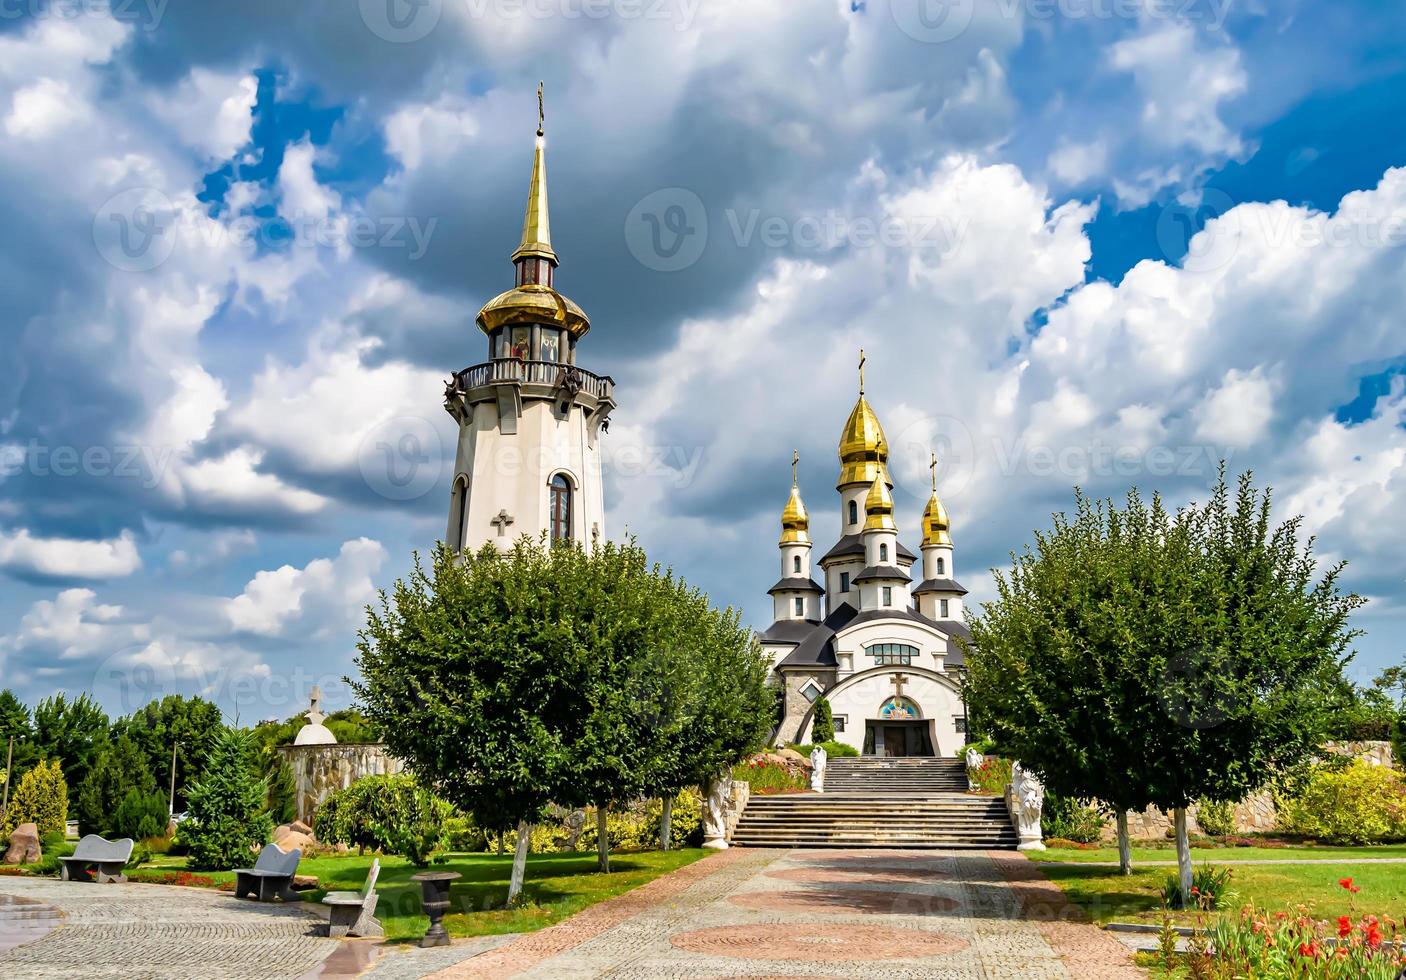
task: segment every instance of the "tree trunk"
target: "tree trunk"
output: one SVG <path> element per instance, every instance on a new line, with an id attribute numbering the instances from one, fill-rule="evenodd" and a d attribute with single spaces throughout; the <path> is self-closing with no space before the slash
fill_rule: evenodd
<path id="1" fill-rule="evenodd" d="M 671 840 L 671 818 L 674 799 L 672 795 L 665 795 L 662 800 L 661 827 L 661 849 L 666 852 L 670 850 Z"/>
<path id="2" fill-rule="evenodd" d="M 1117 833 L 1120 873 L 1125 876 L 1132 875 L 1131 845 L 1129 835 L 1127 810 L 1119 810 L 1117 817 Z"/>
<path id="3" fill-rule="evenodd" d="M 500 830 L 497 835 L 497 856 L 502 856 L 504 853 L 504 847 L 505 831 Z"/>
<path id="4" fill-rule="evenodd" d="M 507 900 L 507 906 L 512 907 L 517 905 L 520 899 L 525 877 L 526 862 L 529 850 L 531 826 L 525 819 L 519 822 L 517 834 L 517 840 L 513 863 Z M 500 832 L 500 846 L 503 836 Z"/>
<path id="5" fill-rule="evenodd" d="M 1174 810 L 1174 817 L 1178 870 L 1182 901 L 1181 907 L 1186 908 L 1192 905 L 1193 872 L 1187 827 L 1187 811 L 1185 807 L 1179 807 Z"/>
<path id="6" fill-rule="evenodd" d="M 597 832 L 598 868 L 601 873 L 610 873 L 609 854 L 609 844 L 607 828 L 607 806 L 597 804 Z"/>

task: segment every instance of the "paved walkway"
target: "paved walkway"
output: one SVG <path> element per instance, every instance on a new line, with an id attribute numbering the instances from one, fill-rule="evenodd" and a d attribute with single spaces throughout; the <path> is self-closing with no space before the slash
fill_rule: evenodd
<path id="1" fill-rule="evenodd" d="M 1132 964 L 1131 952 L 1114 937 L 1078 919 L 1061 892 L 1022 856 L 1010 852 L 796 851 L 732 849 L 594 907 L 554 927 L 530 934 L 432 975 L 437 980 L 516 977 L 567 980 L 604 977 L 620 980 L 695 978 L 993 978 L 1113 980 L 1146 976 Z"/>
<path id="2" fill-rule="evenodd" d="M 1376 858 L 1347 856 L 1318 858 L 1252 859 L 1224 859 L 1213 857 L 1205 850 L 1192 850 L 1193 863 L 1198 865 L 1204 862 L 1213 863 L 1218 866 L 1293 865 L 1406 864 L 1406 857 L 1388 858 Z M 1097 868 L 1120 868 L 1118 862 L 1044 861 L 1038 863 L 1046 865 L 1073 866 Z M 1176 867 L 1179 863 L 1175 860 L 1134 860 L 1133 869 L 1152 867 Z"/>
<path id="3" fill-rule="evenodd" d="M 0 894 L 33 899 L 59 907 L 65 915 L 57 928 L 35 941 L 0 952 L 0 977 L 28 980 L 117 977 L 176 980 L 291 980 L 316 969 L 341 943 L 318 935 L 319 917 L 295 906 L 261 905 L 219 891 L 143 884 L 106 885 L 0 876 Z"/>

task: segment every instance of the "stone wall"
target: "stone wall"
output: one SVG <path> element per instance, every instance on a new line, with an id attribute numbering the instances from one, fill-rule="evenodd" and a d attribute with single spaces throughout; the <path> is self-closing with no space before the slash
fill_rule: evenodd
<path id="1" fill-rule="evenodd" d="M 1238 804 L 1235 810 L 1236 833 L 1272 833 L 1277 827 L 1277 813 L 1272 795 L 1267 791 L 1260 791 Z M 1172 836 L 1172 816 L 1156 808 L 1150 808 L 1144 812 L 1129 812 L 1129 837 L 1135 840 L 1163 839 Z M 1394 759 L 1390 742 L 1365 741 L 1361 742 L 1329 743 L 1324 746 L 1324 752 L 1358 758 L 1363 758 L 1373 764 L 1392 766 Z M 1196 819 L 1197 807 L 1193 806 L 1188 809 L 1188 829 L 1191 834 L 1201 833 Z M 1116 840 L 1116 822 L 1111 818 L 1105 825 L 1101 835 L 1105 841 Z"/>
<path id="2" fill-rule="evenodd" d="M 349 787 L 356 780 L 368 776 L 400 773 L 404 767 L 401 761 L 389 755 L 384 744 L 314 744 L 281 746 L 277 750 L 287 761 L 292 772 L 296 790 L 296 818 L 308 824 L 317 807 L 331 792 Z"/>

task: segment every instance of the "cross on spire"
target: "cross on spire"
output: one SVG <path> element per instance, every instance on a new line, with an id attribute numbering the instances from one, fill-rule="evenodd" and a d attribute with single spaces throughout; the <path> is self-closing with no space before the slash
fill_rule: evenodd
<path id="1" fill-rule="evenodd" d="M 324 713 L 320 709 L 322 698 L 322 694 L 319 687 L 315 685 L 310 692 L 310 709 L 306 714 L 309 723 L 315 725 L 321 724 L 325 717 Z"/>
<path id="2" fill-rule="evenodd" d="M 798 486 L 798 469 L 799 455 L 798 450 L 793 450 L 793 458 L 792 462 L 793 476 L 793 487 Z"/>
<path id="3" fill-rule="evenodd" d="M 861 348 L 858 368 L 859 370 L 859 392 L 861 396 L 865 393 L 865 386 L 864 369 L 866 362 L 865 350 Z"/>
<path id="4" fill-rule="evenodd" d="M 539 125 L 537 131 L 537 135 L 539 138 L 544 136 L 545 111 L 544 110 L 544 82 L 539 82 L 538 94 L 539 112 Z"/>
<path id="5" fill-rule="evenodd" d="M 932 472 L 932 486 L 934 493 L 937 491 L 937 479 L 938 457 L 934 451 L 931 455 L 931 459 L 930 468 Z"/>

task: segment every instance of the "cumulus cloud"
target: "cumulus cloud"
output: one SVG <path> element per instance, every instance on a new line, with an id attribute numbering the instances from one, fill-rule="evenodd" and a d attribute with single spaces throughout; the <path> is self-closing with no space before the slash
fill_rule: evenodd
<path id="1" fill-rule="evenodd" d="M 284 636 L 295 629 L 308 636 L 324 635 L 334 629 L 344 630 L 357 621 L 362 608 L 375 597 L 377 587 L 375 578 L 388 556 L 380 542 L 362 538 L 344 543 L 336 558 L 314 560 L 301 569 L 286 565 L 274 570 L 259 572 L 246 586 L 242 593 L 223 604 L 224 615 L 233 629 L 268 637 Z"/>
<path id="2" fill-rule="evenodd" d="M 124 532 L 115 539 L 97 541 L 35 537 L 26 528 L 8 532 L 0 531 L 0 568 L 42 576 L 79 579 L 109 579 L 131 575 L 143 566 L 132 532 Z"/>

